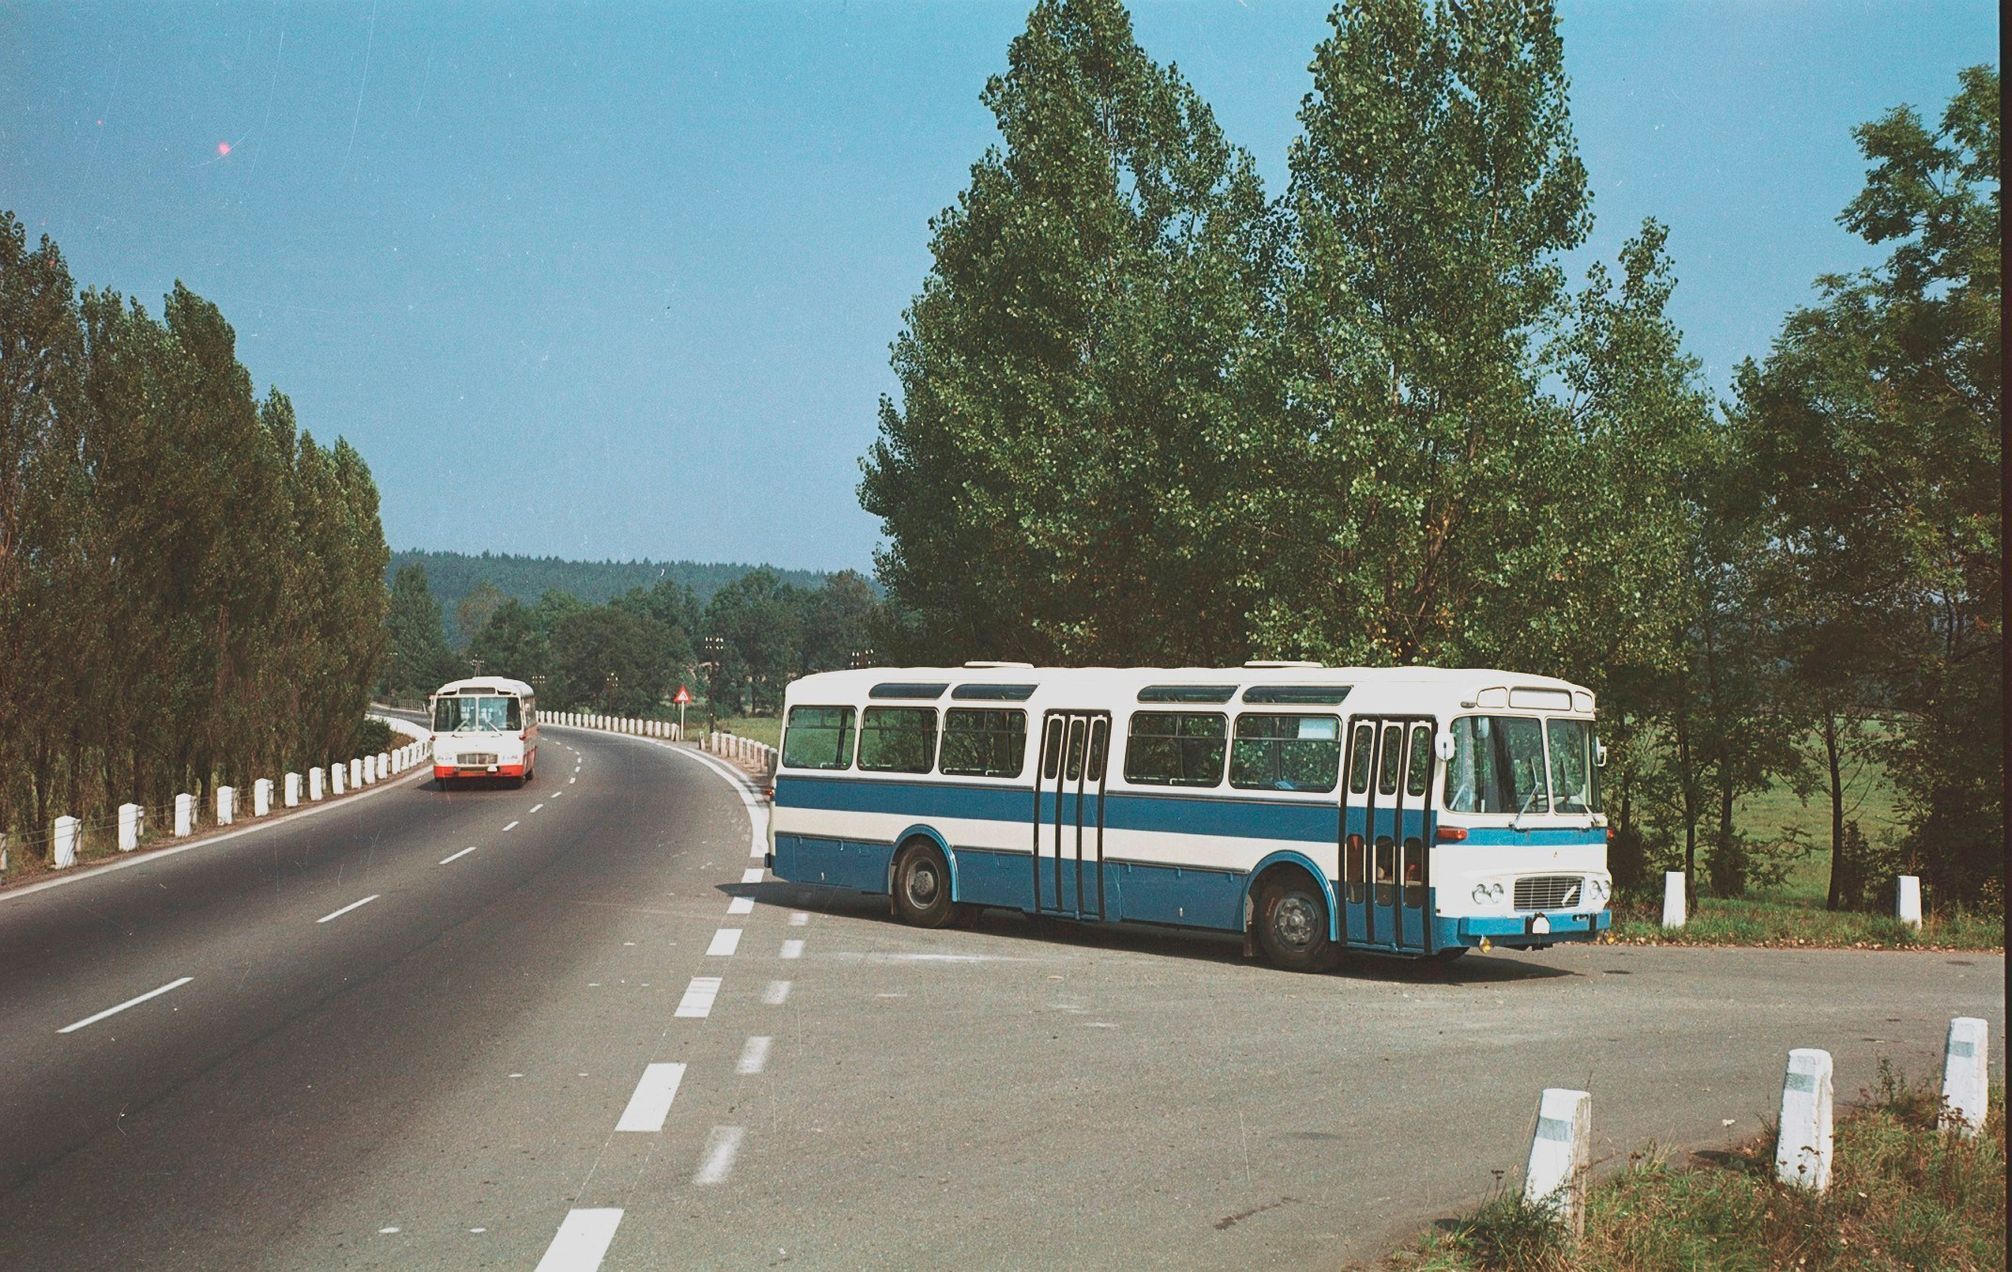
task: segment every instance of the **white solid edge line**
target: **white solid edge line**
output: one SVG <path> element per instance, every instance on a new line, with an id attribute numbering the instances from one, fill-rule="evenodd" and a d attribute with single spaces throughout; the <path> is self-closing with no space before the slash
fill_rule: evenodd
<path id="1" fill-rule="evenodd" d="M 66 1034 L 79 1030 L 148 1000 L 168 992 L 192 981 L 193 977 L 184 976 L 57 1030 L 58 1034 Z"/>
<path id="2" fill-rule="evenodd" d="M 592 1272 L 599 1268 L 624 1213 L 620 1208 L 595 1208 L 570 1210 L 537 1267 L 537 1272 Z"/>
<path id="3" fill-rule="evenodd" d="M 693 1182 L 697 1185 L 712 1185 L 724 1182 L 731 1173 L 733 1163 L 745 1133 L 745 1128 L 738 1126 L 716 1126 L 709 1135 L 702 1160 Z"/>
<path id="4" fill-rule="evenodd" d="M 253 824 L 188 843 L 133 852 L 111 861 L 73 868 L 76 872 L 18 887 L 0 890 L 0 904 L 50 889 L 104 876 L 118 871 L 175 856 L 194 849 L 205 848 L 243 836 L 283 827 L 302 819 L 340 808 L 350 807 L 353 803 L 391 790 L 416 780 L 431 780 L 431 766 L 423 765 L 412 775 L 370 787 L 347 791 L 340 797 L 332 797 L 272 815 Z"/>
<path id="5" fill-rule="evenodd" d="M 505 833 L 517 827 L 521 823 L 513 820 L 501 828 Z"/>
<path id="6" fill-rule="evenodd" d="M 477 850 L 480 845 L 472 845 L 451 854 L 447 857 L 442 859 L 438 864 L 445 865 L 450 863 L 464 856 Z"/>
<path id="7" fill-rule="evenodd" d="M 686 1067 L 683 1063 L 658 1062 L 648 1064 L 615 1128 L 619 1132 L 661 1132 L 682 1080 Z"/>
<path id="8" fill-rule="evenodd" d="M 733 955 L 736 951 L 742 934 L 742 928 L 721 928 L 716 931 L 706 952 L 708 956 L 724 957 Z"/>
<path id="9" fill-rule="evenodd" d="M 729 916 L 741 916 L 751 914 L 755 905 L 754 898 L 744 896 L 733 898 L 730 902 L 727 912 Z"/>
<path id="10" fill-rule="evenodd" d="M 756 1075 L 762 1073 L 766 1066 L 773 1039 L 769 1036 L 749 1036 L 737 1063 L 737 1073 L 744 1075 Z"/>
<path id="11" fill-rule="evenodd" d="M 316 920 L 317 924 L 323 924 L 368 904 L 379 898 L 382 894 L 373 894 L 342 907 Z"/>

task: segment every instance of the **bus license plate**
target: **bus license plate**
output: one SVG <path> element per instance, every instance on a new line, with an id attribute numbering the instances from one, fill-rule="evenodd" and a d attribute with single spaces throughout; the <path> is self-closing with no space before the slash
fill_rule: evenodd
<path id="1" fill-rule="evenodd" d="M 1547 915 L 1539 914 L 1532 920 L 1532 932 L 1540 934 L 1550 933 L 1550 923 Z"/>

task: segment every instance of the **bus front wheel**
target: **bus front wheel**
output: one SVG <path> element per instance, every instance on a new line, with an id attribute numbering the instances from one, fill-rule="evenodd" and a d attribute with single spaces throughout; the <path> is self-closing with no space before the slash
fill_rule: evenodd
<path id="1" fill-rule="evenodd" d="M 1262 884 L 1254 916 L 1258 940 L 1269 960 L 1282 969 L 1305 972 L 1324 970 L 1334 961 L 1334 946 L 1328 935 L 1328 920 L 1324 900 L 1311 882 L 1298 872 L 1281 872 Z"/>
<path id="2" fill-rule="evenodd" d="M 947 926 L 955 918 L 956 909 L 951 896 L 950 874 L 941 852 L 933 844 L 923 840 L 914 840 L 904 847 L 897 859 L 893 873 L 893 892 L 896 911 L 906 921 L 917 926 L 935 928 Z"/>

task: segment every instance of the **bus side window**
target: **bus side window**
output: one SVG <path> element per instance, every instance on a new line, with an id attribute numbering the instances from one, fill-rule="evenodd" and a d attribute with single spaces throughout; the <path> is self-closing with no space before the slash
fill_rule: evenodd
<path id="1" fill-rule="evenodd" d="M 854 738 L 853 707 L 798 706 L 790 709 L 783 741 L 782 765 L 787 768 L 837 770 L 851 766 Z"/>
<path id="2" fill-rule="evenodd" d="M 1412 796 L 1424 796 L 1427 792 L 1433 763 L 1432 740 L 1432 730 L 1429 725 L 1419 724 L 1412 727 L 1409 760 L 1407 770 L 1407 793 Z"/>
<path id="3" fill-rule="evenodd" d="M 1373 727 L 1366 723 L 1355 725 L 1351 750 L 1349 792 L 1356 794 L 1367 793 L 1371 773 L 1372 759 Z"/>
<path id="4" fill-rule="evenodd" d="M 935 766 L 936 710 L 930 707 L 867 707 L 862 714 L 858 763 L 861 770 L 918 773 L 927 773 Z"/>
<path id="5" fill-rule="evenodd" d="M 1395 795 L 1399 788 L 1403 758 L 1403 725 L 1389 724 L 1384 728 L 1381 746 L 1381 759 L 1378 780 L 1379 794 Z"/>

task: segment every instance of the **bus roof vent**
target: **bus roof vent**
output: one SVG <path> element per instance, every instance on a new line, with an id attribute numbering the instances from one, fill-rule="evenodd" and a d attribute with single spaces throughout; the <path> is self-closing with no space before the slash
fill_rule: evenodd
<path id="1" fill-rule="evenodd" d="M 1309 669 L 1320 668 L 1324 665 L 1318 661 L 1296 660 L 1273 660 L 1257 659 L 1244 661 L 1243 667 L 1247 669 Z"/>
<path id="2" fill-rule="evenodd" d="M 1033 664 L 1029 662 L 1017 661 L 975 660 L 968 660 L 961 665 L 966 669 L 1031 669 Z"/>

